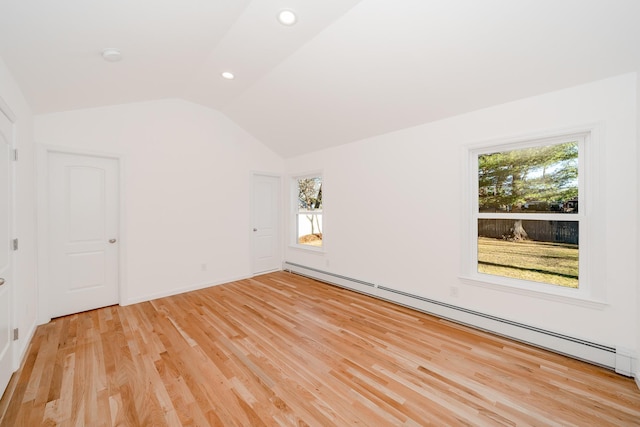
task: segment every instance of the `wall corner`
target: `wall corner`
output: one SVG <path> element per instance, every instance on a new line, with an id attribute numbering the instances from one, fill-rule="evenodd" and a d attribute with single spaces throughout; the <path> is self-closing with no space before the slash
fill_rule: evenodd
<path id="1" fill-rule="evenodd" d="M 634 354 L 630 349 L 622 347 L 616 347 L 615 370 L 616 373 L 629 377 L 638 377 L 633 373 L 637 372 L 637 359 Z"/>

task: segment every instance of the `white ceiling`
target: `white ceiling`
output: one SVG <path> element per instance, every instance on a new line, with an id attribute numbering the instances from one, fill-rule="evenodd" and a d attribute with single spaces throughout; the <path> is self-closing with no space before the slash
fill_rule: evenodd
<path id="1" fill-rule="evenodd" d="M 107 0 L 0 0 L 0 53 L 36 114 L 163 98 L 181 98 L 220 110 L 279 154 L 289 157 L 505 102 L 640 69 L 640 0 Z M 276 22 L 277 11 L 287 8 L 297 12 L 298 24 L 288 28 Z M 124 53 L 122 62 L 107 63 L 99 55 L 106 47 L 117 47 Z M 235 72 L 236 80 L 228 81 L 219 76 L 225 69 Z"/>

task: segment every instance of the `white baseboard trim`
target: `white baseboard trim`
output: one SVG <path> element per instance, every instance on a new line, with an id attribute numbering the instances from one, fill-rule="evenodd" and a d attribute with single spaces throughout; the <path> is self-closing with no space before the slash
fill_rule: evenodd
<path id="1" fill-rule="evenodd" d="M 119 305 L 125 306 L 143 302 L 151 301 L 152 300 L 180 294 L 192 291 L 198 290 L 231 282 L 242 280 L 253 277 L 252 275 L 246 275 L 244 276 L 240 276 L 228 278 L 213 282 L 205 282 L 193 284 L 170 290 L 133 298 L 129 298 L 125 301 L 121 301 Z"/>
<path id="2" fill-rule="evenodd" d="M 632 372 L 629 368 L 635 365 L 635 360 L 627 350 L 618 356 L 615 348 L 527 325 L 430 299 L 340 275 L 285 261 L 282 269 L 341 287 L 395 303 L 462 324 L 503 336 L 594 364 L 615 370 L 623 375 L 632 376 Z M 616 362 L 622 365 L 617 367 Z"/>
<path id="3" fill-rule="evenodd" d="M 268 270 L 255 273 L 253 273 L 251 277 L 256 277 L 267 274 L 279 271 L 281 271 L 281 269 L 279 268 L 276 269 Z"/>

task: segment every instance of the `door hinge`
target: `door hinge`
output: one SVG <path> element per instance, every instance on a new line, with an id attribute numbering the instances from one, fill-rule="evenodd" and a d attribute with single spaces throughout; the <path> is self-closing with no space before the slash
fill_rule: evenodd
<path id="1" fill-rule="evenodd" d="M 18 149 L 13 149 L 13 161 L 18 161 Z"/>
<path id="2" fill-rule="evenodd" d="M 18 249 L 19 243 L 18 245 L 18 240 L 17 238 L 12 240 L 12 247 L 14 251 L 17 251 Z"/>
<path id="3" fill-rule="evenodd" d="M 13 330 L 13 340 L 15 341 L 19 339 L 19 330 L 20 329 L 16 328 L 14 329 Z"/>

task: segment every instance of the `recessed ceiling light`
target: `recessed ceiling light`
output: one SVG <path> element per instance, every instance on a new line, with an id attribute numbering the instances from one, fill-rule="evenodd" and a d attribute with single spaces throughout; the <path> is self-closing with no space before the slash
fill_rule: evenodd
<path id="1" fill-rule="evenodd" d="M 111 48 L 107 48 L 102 51 L 102 55 L 103 59 L 109 62 L 116 62 L 121 60 L 122 59 L 122 55 L 119 49 Z"/>
<path id="2" fill-rule="evenodd" d="M 221 73 L 221 74 L 223 78 L 231 80 L 235 78 L 235 75 L 233 73 L 226 71 L 224 72 Z"/>
<path id="3" fill-rule="evenodd" d="M 297 17 L 293 11 L 286 9 L 281 11 L 280 11 L 278 15 L 278 21 L 282 24 L 287 26 L 291 26 L 295 24 L 297 21 Z"/>

